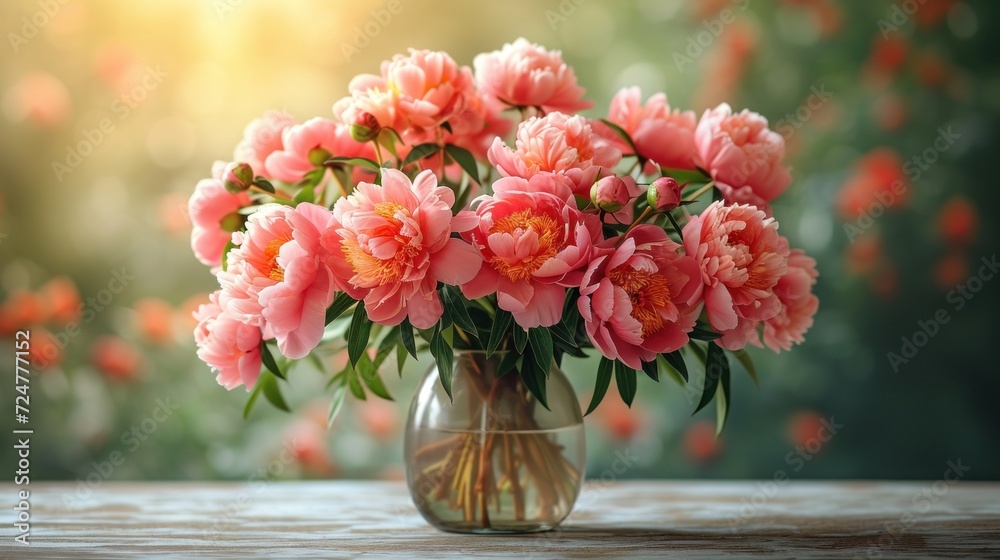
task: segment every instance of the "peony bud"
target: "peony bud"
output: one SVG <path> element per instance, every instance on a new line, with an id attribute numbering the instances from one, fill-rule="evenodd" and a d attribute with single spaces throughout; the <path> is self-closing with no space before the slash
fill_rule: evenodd
<path id="1" fill-rule="evenodd" d="M 667 212 L 679 207 L 681 200 L 681 191 L 683 187 L 674 179 L 670 177 L 661 177 L 653 182 L 649 187 L 647 191 L 647 200 L 649 205 L 656 210 L 662 212 Z"/>
<path id="2" fill-rule="evenodd" d="M 622 178 L 615 176 L 609 176 L 600 179 L 591 187 L 591 200 L 597 208 L 603 211 L 610 212 L 616 212 L 629 203 L 631 198 L 627 183 Z"/>
<path id="3" fill-rule="evenodd" d="M 248 163 L 240 162 L 232 162 L 227 165 L 222 176 L 225 189 L 229 192 L 235 194 L 246 191 L 251 187 L 254 176 L 253 170 Z"/>
<path id="4" fill-rule="evenodd" d="M 350 135 L 356 141 L 362 143 L 368 142 L 376 139 L 381 131 L 381 127 L 375 116 L 368 112 L 360 113 L 358 118 L 350 126 Z"/>

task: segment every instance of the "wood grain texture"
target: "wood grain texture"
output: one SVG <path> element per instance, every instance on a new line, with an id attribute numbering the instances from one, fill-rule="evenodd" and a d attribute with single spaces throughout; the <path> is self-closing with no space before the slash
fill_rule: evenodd
<path id="1" fill-rule="evenodd" d="M 573 513 L 558 532 L 519 536 L 471 536 L 442 533 L 427 525 L 414 509 L 403 483 L 333 481 L 329 482 L 219 483 L 106 483 L 86 499 L 76 499 L 76 485 L 61 483 L 32 483 L 31 547 L 14 544 L 12 526 L 5 522 L 0 558 L 146 558 L 150 557 L 411 558 L 448 558 L 769 557 L 923 558 L 949 556 L 1000 557 L 1000 484 L 969 482 L 955 484 L 872 482 L 793 482 L 771 489 L 759 482 L 623 482 L 611 484 L 588 483 Z M 3 484 L 3 495 L 13 498 L 15 487 Z"/>

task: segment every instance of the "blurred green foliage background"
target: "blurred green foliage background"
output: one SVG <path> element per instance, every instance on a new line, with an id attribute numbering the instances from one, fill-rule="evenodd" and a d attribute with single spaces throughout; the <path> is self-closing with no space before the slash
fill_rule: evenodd
<path id="1" fill-rule="evenodd" d="M 758 391 L 746 374 L 734 378 L 735 403 L 725 433 L 716 441 L 711 409 L 691 417 L 694 396 L 675 384 L 644 379 L 631 412 L 612 394 L 588 420 L 588 473 L 598 479 L 623 453 L 635 458 L 621 477 L 771 478 L 781 469 L 794 478 L 940 478 L 950 459 L 971 466 L 968 479 L 1000 478 L 1000 382 L 991 344 L 998 334 L 1000 280 L 992 281 L 998 236 L 992 213 L 1000 198 L 990 176 L 997 152 L 1000 78 L 994 44 L 1000 5 L 984 0 L 843 1 L 823 0 L 673 2 L 574 0 L 500 3 L 418 0 L 384 2 L 148 1 L 23 0 L 0 4 L 0 216 L 0 336 L 8 359 L 0 390 L 4 442 L 14 425 L 13 331 L 30 327 L 37 366 L 31 380 L 32 476 L 79 481 L 77 498 L 109 479 L 244 479 L 268 471 L 274 477 L 401 477 L 401 426 L 414 387 L 430 360 L 410 367 L 401 379 L 384 372 L 395 402 L 349 402 L 331 431 L 326 430 L 325 375 L 306 362 L 295 367 L 287 395 L 295 411 L 290 415 L 262 405 L 244 422 L 242 389 L 226 393 L 194 355 L 190 313 L 215 282 L 190 253 L 186 199 L 214 160 L 229 158 L 245 124 L 269 108 L 285 109 L 301 120 L 326 115 L 354 74 L 377 71 L 380 61 L 411 47 L 447 50 L 461 63 L 521 36 L 562 52 L 601 113 L 620 86 L 641 85 L 644 95 L 665 91 L 673 106 L 700 112 L 722 101 L 761 112 L 786 139 L 795 182 L 774 208 L 783 233 L 818 259 L 821 308 L 805 344 L 781 356 L 753 350 L 762 382 Z M 576 361 L 564 365 L 582 400 L 590 397 L 596 362 Z M 15 464 L 11 445 L 2 445 L 2 463 Z M 286 446 L 295 460 L 278 460 Z"/>

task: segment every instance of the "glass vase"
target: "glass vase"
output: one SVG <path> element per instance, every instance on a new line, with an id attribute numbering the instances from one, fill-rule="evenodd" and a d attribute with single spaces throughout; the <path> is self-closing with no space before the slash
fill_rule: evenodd
<path id="1" fill-rule="evenodd" d="M 431 369 L 421 382 L 411 404 L 405 435 L 405 462 L 408 487 L 416 507 L 428 522 L 445 531 L 468 533 L 512 533 L 545 531 L 554 528 L 570 513 L 583 483 L 585 463 L 584 427 L 579 402 L 563 372 L 553 363 L 546 385 L 547 409 L 528 391 L 516 371 L 497 376 L 502 353 L 487 357 L 483 351 L 456 352 L 452 384 L 453 400 L 449 399 L 439 380 L 436 366 Z"/>

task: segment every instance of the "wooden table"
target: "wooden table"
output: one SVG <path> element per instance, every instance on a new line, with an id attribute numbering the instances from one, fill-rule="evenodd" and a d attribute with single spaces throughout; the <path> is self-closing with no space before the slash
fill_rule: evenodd
<path id="1" fill-rule="evenodd" d="M 262 482 L 249 483 L 106 483 L 82 500 L 74 483 L 35 483 L 31 485 L 31 547 L 16 544 L 10 523 L 4 523 L 0 558 L 264 557 L 303 558 L 398 557 L 476 558 L 739 557 L 805 557 L 918 558 L 965 555 L 979 558 L 1000 556 L 1000 483 L 790 482 L 783 484 L 752 482 L 651 481 L 587 484 L 572 515 L 558 532 L 520 536 L 472 536 L 441 533 L 425 523 L 413 507 L 402 483 L 334 481 L 326 482 Z M 3 484 L 3 495 L 13 499 L 15 487 Z"/>

